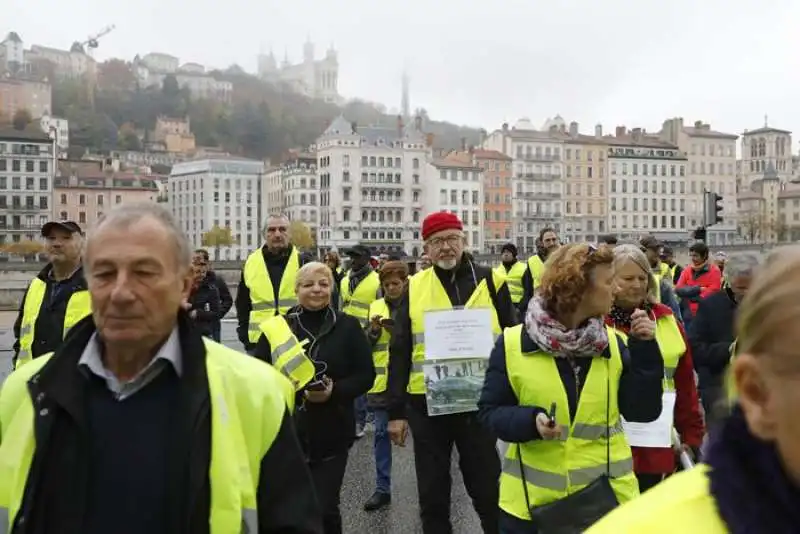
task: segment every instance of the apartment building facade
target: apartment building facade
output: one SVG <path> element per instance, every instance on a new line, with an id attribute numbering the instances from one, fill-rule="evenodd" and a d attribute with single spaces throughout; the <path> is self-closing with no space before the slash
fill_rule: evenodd
<path id="1" fill-rule="evenodd" d="M 314 152 L 305 152 L 292 151 L 280 167 L 280 176 L 282 207 L 280 211 L 286 215 L 290 221 L 300 221 L 310 229 L 312 235 L 316 236 L 319 225 L 319 198 L 320 194 L 319 181 L 317 170 L 317 158 Z"/>
<path id="2" fill-rule="evenodd" d="M 572 242 L 596 242 L 607 230 L 608 218 L 606 181 L 608 143 L 604 138 L 601 124 L 596 126 L 594 136 L 579 134 L 579 124 L 571 121 L 564 143 L 563 151 L 564 157 L 564 216 L 563 239 Z"/>
<path id="3" fill-rule="evenodd" d="M 486 253 L 484 242 L 484 216 L 483 169 L 475 165 L 470 156 L 466 161 L 457 154 L 447 157 L 433 160 L 428 163 L 428 173 L 425 185 L 425 214 L 441 211 L 448 211 L 459 216 L 463 226 L 468 249 L 476 253 Z"/>
<path id="4" fill-rule="evenodd" d="M 486 252 L 494 254 L 499 253 L 503 245 L 512 241 L 513 219 L 512 189 L 513 159 L 497 150 L 487 150 L 478 148 L 471 151 L 475 167 L 482 169 L 483 181 L 484 245 Z"/>

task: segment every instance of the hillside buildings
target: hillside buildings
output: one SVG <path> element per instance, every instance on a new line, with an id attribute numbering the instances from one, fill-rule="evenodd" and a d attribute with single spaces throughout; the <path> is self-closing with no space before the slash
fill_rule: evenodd
<path id="1" fill-rule="evenodd" d="M 338 92 L 338 81 L 339 71 L 338 56 L 336 51 L 332 46 L 328 49 L 324 57 L 320 59 L 315 58 L 314 44 L 307 40 L 303 48 L 303 61 L 297 64 L 290 64 L 287 53 L 279 66 L 273 53 L 259 55 L 257 59 L 257 75 L 264 80 L 288 84 L 294 91 L 309 97 L 323 100 L 332 103 L 341 103 L 341 98 Z"/>
<path id="2" fill-rule="evenodd" d="M 195 138 L 191 131 L 191 126 L 189 118 L 179 118 L 160 116 L 156 118 L 156 123 L 151 137 L 152 143 L 157 146 L 149 148 L 156 148 L 162 152 L 185 154 L 194 153 L 196 149 Z"/>
<path id="3" fill-rule="evenodd" d="M 216 79 L 206 72 L 204 67 L 196 63 L 188 63 L 181 65 L 177 57 L 157 52 L 152 52 L 141 57 L 137 55 L 133 61 L 133 70 L 139 84 L 144 87 L 162 87 L 166 76 L 174 76 L 179 87 L 188 89 L 193 98 L 213 100 L 230 104 L 234 87 L 230 81 Z"/>
<path id="4" fill-rule="evenodd" d="M 33 241 L 39 239 L 41 226 L 50 219 L 52 211 L 52 193 L 54 161 L 53 142 L 47 135 L 38 132 L 7 130 L 0 130 L 0 244 L 18 242 L 24 240 Z"/>
<path id="5" fill-rule="evenodd" d="M 52 109 L 52 88 L 48 81 L 25 78 L 6 78 L 0 77 L 0 114 L 9 121 L 19 110 L 27 110 L 34 119 L 50 114 Z"/>
<path id="6" fill-rule="evenodd" d="M 173 165 L 169 180 L 169 202 L 171 211 L 195 247 L 203 246 L 203 235 L 213 228 L 230 228 L 234 243 L 219 246 L 208 246 L 216 258 L 224 260 L 244 260 L 250 252 L 261 245 L 261 181 L 265 171 L 263 162 L 234 157 L 216 157 L 180 163 Z"/>
<path id="7" fill-rule="evenodd" d="M 39 120 L 39 125 L 43 133 L 54 139 L 60 155 L 65 154 L 69 147 L 69 123 L 68 119 L 48 115 L 44 115 Z"/>

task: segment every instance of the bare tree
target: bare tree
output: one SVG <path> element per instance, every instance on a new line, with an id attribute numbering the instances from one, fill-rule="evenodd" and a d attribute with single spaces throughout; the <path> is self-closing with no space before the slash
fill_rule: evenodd
<path id="1" fill-rule="evenodd" d="M 758 210 L 749 210 L 740 214 L 739 219 L 739 233 L 749 244 L 755 244 L 757 239 L 762 239 L 763 222 L 760 214 Z"/>

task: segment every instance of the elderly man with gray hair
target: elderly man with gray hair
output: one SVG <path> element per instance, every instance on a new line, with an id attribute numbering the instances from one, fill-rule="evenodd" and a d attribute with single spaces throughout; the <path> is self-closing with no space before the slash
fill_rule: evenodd
<path id="1" fill-rule="evenodd" d="M 758 253 L 734 253 L 727 258 L 724 274 L 726 284 L 721 291 L 715 293 L 700 301 L 697 312 L 689 328 L 689 338 L 693 354 L 695 367 L 699 378 L 699 388 L 706 416 L 706 423 L 709 428 L 720 419 L 717 415 L 719 402 L 724 396 L 724 377 L 730 358 L 730 347 L 735 338 L 734 327 L 737 307 L 748 291 L 753 275 L 761 263 L 761 258 Z"/>

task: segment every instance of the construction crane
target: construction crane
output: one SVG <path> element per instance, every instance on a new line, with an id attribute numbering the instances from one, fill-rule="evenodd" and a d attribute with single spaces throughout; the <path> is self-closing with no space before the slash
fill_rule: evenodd
<path id="1" fill-rule="evenodd" d="M 85 52 L 93 61 L 93 51 L 99 47 L 99 40 L 113 31 L 117 27 L 113 24 L 104 28 L 95 34 L 88 37 L 82 42 L 77 43 L 85 50 Z M 92 110 L 94 110 L 94 98 L 97 80 L 96 64 L 92 61 L 87 71 L 87 96 Z"/>

